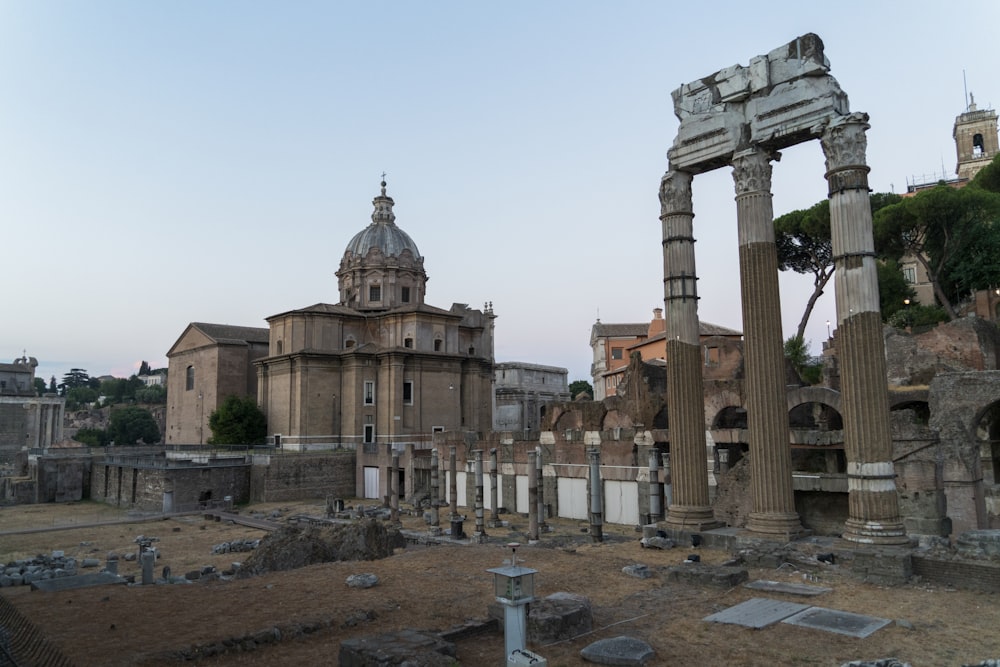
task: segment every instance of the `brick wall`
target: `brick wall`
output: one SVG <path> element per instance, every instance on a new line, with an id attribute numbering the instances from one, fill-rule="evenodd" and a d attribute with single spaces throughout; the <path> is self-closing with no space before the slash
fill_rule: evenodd
<path id="1" fill-rule="evenodd" d="M 255 457 L 251 478 L 251 497 L 254 502 L 288 501 L 312 498 L 335 497 L 348 498 L 356 496 L 356 457 L 354 451 L 338 451 L 337 452 L 291 453 Z"/>
<path id="2" fill-rule="evenodd" d="M 1000 565 L 989 563 L 976 563 L 965 561 L 957 561 L 918 556 L 914 556 L 912 560 L 913 566 L 913 574 L 920 576 L 923 580 L 951 587 L 996 593 L 1000 591 Z"/>

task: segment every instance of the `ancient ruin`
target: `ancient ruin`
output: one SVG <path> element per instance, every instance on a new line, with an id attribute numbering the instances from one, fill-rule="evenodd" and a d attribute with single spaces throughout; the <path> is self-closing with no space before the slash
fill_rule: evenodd
<path id="1" fill-rule="evenodd" d="M 850 112 L 847 97 L 831 75 L 819 36 L 807 34 L 769 53 L 686 84 L 673 92 L 674 110 L 681 123 L 669 156 L 670 166 L 660 186 L 667 338 L 667 403 L 671 419 L 674 496 L 666 521 L 673 528 L 699 530 L 714 524 L 703 461 L 705 446 L 698 317 L 691 189 L 694 175 L 732 165 L 736 191 L 749 422 L 754 509 L 746 527 L 753 532 L 791 538 L 803 532 L 794 504 L 787 420 L 785 412 L 782 336 L 770 185 L 772 161 L 780 158 L 780 149 L 818 138 L 826 155 L 836 280 L 837 323 L 840 334 L 845 435 L 851 510 L 843 536 L 858 543 L 901 544 L 908 541 L 898 510 L 891 451 L 881 323 L 865 159 L 867 114 Z"/>

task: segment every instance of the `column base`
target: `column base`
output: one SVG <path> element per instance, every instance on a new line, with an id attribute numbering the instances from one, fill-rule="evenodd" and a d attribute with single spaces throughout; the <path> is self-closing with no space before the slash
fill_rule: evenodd
<path id="1" fill-rule="evenodd" d="M 762 537 L 774 539 L 779 538 L 789 541 L 805 536 L 811 532 L 802 527 L 800 519 L 797 513 L 750 513 L 745 529 Z"/>
<path id="2" fill-rule="evenodd" d="M 902 546 L 912 544 L 911 538 L 906 534 L 904 525 L 899 521 L 887 522 L 861 521 L 854 519 L 848 519 L 845 523 L 845 528 L 841 538 L 848 541 L 864 544 L 892 546 Z"/>
<path id="3" fill-rule="evenodd" d="M 663 522 L 667 529 L 677 531 L 703 531 L 723 527 L 724 523 L 715 518 L 712 508 L 708 507 L 671 505 Z"/>

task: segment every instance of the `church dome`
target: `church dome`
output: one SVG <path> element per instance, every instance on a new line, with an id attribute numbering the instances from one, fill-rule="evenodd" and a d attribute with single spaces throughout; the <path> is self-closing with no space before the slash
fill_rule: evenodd
<path id="1" fill-rule="evenodd" d="M 341 300 L 340 304 L 362 311 L 384 311 L 399 307 L 412 307 L 424 303 L 425 288 L 428 278 L 424 268 L 424 260 L 412 238 L 396 225 L 393 210 L 394 200 L 386 194 L 386 184 L 384 179 L 381 183 L 381 193 L 373 199 L 374 210 L 371 217 L 372 222 L 352 238 L 347 246 L 336 273 Z"/>
<path id="2" fill-rule="evenodd" d="M 381 194 L 373 199 L 374 210 L 372 214 L 372 223 L 355 235 L 348 244 L 345 253 L 359 257 L 365 257 L 373 248 L 377 248 L 381 254 L 387 257 L 399 257 L 405 250 L 409 250 L 415 259 L 420 257 L 419 251 L 415 243 L 410 236 L 395 224 L 395 216 L 392 209 L 394 204 L 393 199 L 386 195 L 386 182 L 381 181 Z"/>

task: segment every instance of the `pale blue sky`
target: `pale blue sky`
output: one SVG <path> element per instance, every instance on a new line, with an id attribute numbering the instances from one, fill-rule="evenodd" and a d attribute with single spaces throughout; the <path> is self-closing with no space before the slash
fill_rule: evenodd
<path id="1" fill-rule="evenodd" d="M 384 169 L 400 226 L 413 237 L 426 261 L 429 304 L 495 304 L 497 361 L 521 361 L 567 367 L 572 380 L 589 379 L 589 333 L 599 311 L 603 322 L 644 322 L 662 302 L 662 260 L 657 189 L 677 127 L 669 94 L 676 86 L 763 54 L 806 32 L 817 32 L 853 110 L 871 114 L 868 157 L 873 190 L 903 192 L 909 177 L 955 170 L 952 123 L 964 109 L 963 71 L 980 107 L 1000 104 L 995 36 L 1000 25 L 1000 2 L 965 1 L 960 12 L 941 2 L 734 3 L 598 2 L 181 2 L 0 0 L 0 219 L 4 242 L 0 360 L 35 355 L 44 378 L 81 366 L 93 374 L 131 375 L 141 360 L 165 366 L 165 353 L 191 320 L 264 327 L 267 315 L 338 299 L 335 272 L 348 239 L 370 222 L 371 202 Z M 741 329 L 733 183 L 727 168 L 694 179 L 701 319 Z M 773 172 L 775 214 L 811 205 L 825 196 L 822 150 L 816 141 L 787 151 Z M 784 335 L 793 333 L 810 288 L 808 277 L 782 277 Z M 818 350 L 834 312 L 831 288 L 817 306 L 807 336 Z"/>

